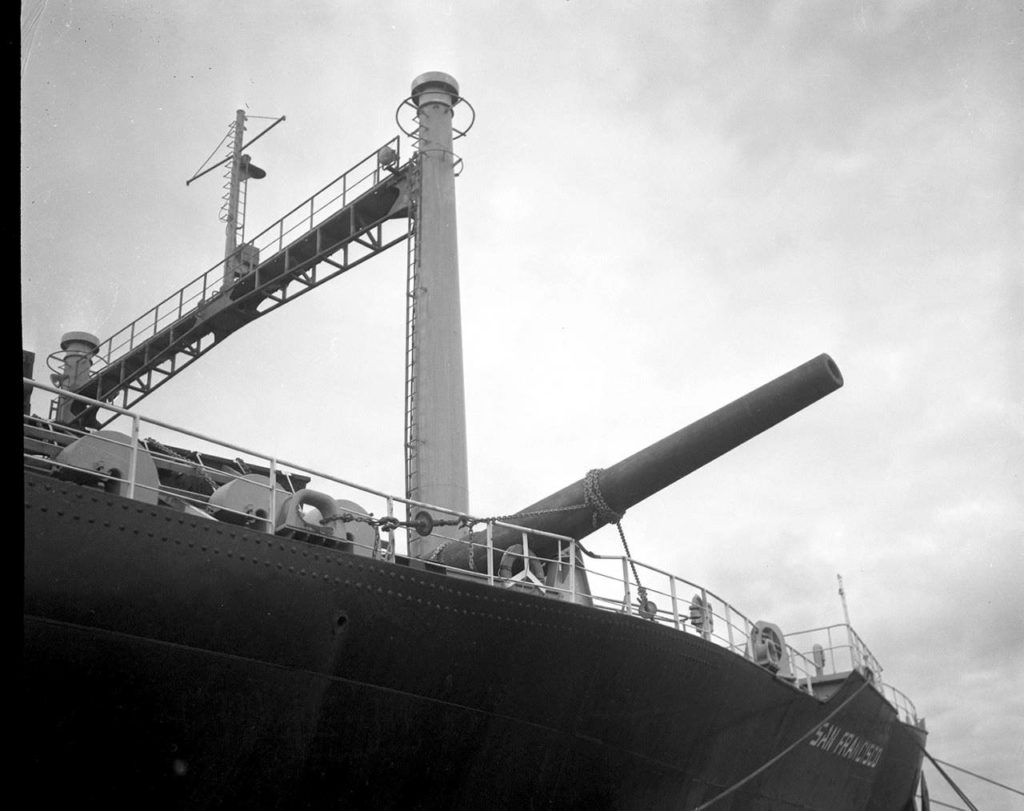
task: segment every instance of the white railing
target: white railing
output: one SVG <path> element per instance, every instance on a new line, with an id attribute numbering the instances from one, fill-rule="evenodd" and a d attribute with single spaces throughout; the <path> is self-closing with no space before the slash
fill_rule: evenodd
<path id="1" fill-rule="evenodd" d="M 786 634 L 787 641 L 800 649 L 802 655 L 810 661 L 816 675 L 842 675 L 854 670 L 869 678 L 878 690 L 894 707 L 905 722 L 915 725 L 919 723 L 915 706 L 905 694 L 880 680 L 884 668 L 850 624 L 840 623 Z"/>
<path id="2" fill-rule="evenodd" d="M 354 537 L 351 543 L 367 554 L 392 560 L 397 552 L 396 539 L 413 531 L 394 515 L 400 504 L 411 514 L 420 510 L 450 516 L 453 525 L 485 524 L 488 544 L 494 527 L 505 527 L 529 533 L 531 537 L 550 539 L 568 548 L 573 539 L 552 533 L 526 529 L 507 522 L 472 518 L 435 505 L 395 496 L 327 473 L 225 441 L 27 379 L 24 384 L 101 408 L 123 418 L 110 430 L 98 434 L 103 462 L 102 469 L 85 469 L 58 459 L 58 446 L 47 452 L 40 438 L 48 427 L 54 436 L 65 435 L 69 441 L 88 434 L 36 417 L 28 418 L 25 455 L 28 465 L 46 468 L 60 477 L 86 480 L 116 494 L 153 503 L 160 501 L 213 519 L 212 512 L 226 522 L 247 525 L 265 531 L 304 532 L 329 538 L 342 538 L 331 529 L 332 523 L 362 524 L 375 530 L 372 544 Z M 145 475 L 147 456 L 166 471 L 203 480 L 211 491 L 226 484 L 242 481 L 246 491 L 244 510 L 220 504 L 214 509 L 207 497 Z M 308 479 L 304 489 L 319 492 L 329 491 L 340 512 L 333 517 L 310 513 L 309 521 L 285 526 L 282 508 L 295 491 L 294 479 Z M 215 466 L 207 462 L 213 456 L 234 462 Z M 444 526 L 434 534 L 445 537 Z M 187 455 L 173 448 L 189 448 Z M 160 438 L 150 436 L 159 428 Z"/>
<path id="3" fill-rule="evenodd" d="M 825 673 L 837 674 L 857 670 L 874 679 L 880 678 L 883 669 L 877 659 L 852 627 L 846 624 L 836 624 L 806 630 L 788 633 L 786 638 L 801 650 L 804 655 L 813 661 L 815 657 L 815 647 L 819 646 L 820 668 Z"/>
<path id="4" fill-rule="evenodd" d="M 914 704 L 905 694 L 890 685 L 883 683 L 875 684 L 881 693 L 893 706 L 897 711 L 901 720 L 908 724 L 916 726 L 920 726 L 920 721 Z"/>
<path id="5" fill-rule="evenodd" d="M 25 385 L 74 399 L 116 415 L 123 431 L 92 434 L 102 449 L 104 469 L 85 469 L 58 459 L 59 446 L 87 434 L 36 417 L 26 418 L 25 464 L 64 477 L 85 480 L 127 497 L 168 505 L 201 517 L 250 526 L 259 530 L 346 543 L 355 554 L 394 562 L 403 539 L 406 556 L 415 527 L 395 517 L 400 504 L 407 516 L 424 509 L 435 516 L 434 536 L 468 542 L 470 569 L 447 567 L 428 561 L 446 574 L 628 615 L 694 635 L 745 658 L 755 659 L 751 638 L 757 626 L 743 613 L 706 587 L 629 557 L 593 554 L 572 538 L 490 518 L 479 518 L 393 495 L 315 469 L 220 440 L 25 378 Z M 815 677 L 858 670 L 870 676 L 879 689 L 911 724 L 918 718 L 912 703 L 901 693 L 877 680 L 882 668 L 858 635 L 848 625 L 834 625 L 786 634 L 777 675 L 796 688 L 813 694 Z M 245 494 L 233 507 L 191 490 L 175 476 L 201 480 L 209 492 L 236 481 Z M 313 499 L 313 509 L 289 513 L 287 506 L 298 488 L 328 494 L 335 515 L 324 516 Z M 492 534 L 499 527 L 519 532 L 518 543 L 495 549 Z M 161 484 L 147 458 L 166 473 Z M 641 606 L 636 580 L 642 582 L 646 604 Z M 46 444 L 54 437 L 65 437 L 65 442 Z"/>
<path id="6" fill-rule="evenodd" d="M 396 136 L 379 149 L 371 153 L 245 243 L 258 252 L 263 262 L 284 249 L 287 244 L 321 223 L 389 176 L 388 167 L 381 164 L 377 154 L 389 148 L 397 157 L 400 139 Z M 138 318 L 102 342 L 97 350 L 94 361 L 112 365 L 124 355 L 178 321 L 223 290 L 226 264 L 230 258 L 225 258 L 169 296 Z"/>

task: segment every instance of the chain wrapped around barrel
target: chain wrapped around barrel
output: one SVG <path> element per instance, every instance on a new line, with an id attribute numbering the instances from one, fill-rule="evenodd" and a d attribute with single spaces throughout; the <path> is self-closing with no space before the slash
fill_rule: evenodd
<path id="1" fill-rule="evenodd" d="M 583 481 L 585 504 L 594 508 L 592 520 L 595 529 L 605 524 L 614 524 L 619 534 L 637 589 L 639 612 L 644 618 L 653 619 L 657 614 L 657 605 L 648 599 L 647 591 L 642 585 L 625 536 L 621 523 L 624 513 L 617 513 L 610 508 L 601 493 L 599 482 L 602 469 L 591 469 L 586 475 Z"/>

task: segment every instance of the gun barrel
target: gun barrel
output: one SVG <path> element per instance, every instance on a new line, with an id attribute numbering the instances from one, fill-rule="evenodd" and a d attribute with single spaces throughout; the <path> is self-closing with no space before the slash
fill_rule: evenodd
<path id="1" fill-rule="evenodd" d="M 599 496 L 610 511 L 620 515 L 636 504 L 843 386 L 843 377 L 835 361 L 825 353 L 808 361 L 672 434 L 605 469 L 596 476 Z M 583 478 L 525 508 L 509 520 L 517 525 L 581 539 L 615 518 L 595 503 L 593 482 Z M 468 544 L 450 544 L 442 550 L 441 563 L 469 568 Z M 494 548 L 503 549 L 519 541 L 520 532 L 497 526 L 491 535 Z M 538 538 L 537 554 L 544 554 L 542 543 Z M 471 539 L 476 543 L 484 542 L 482 534 Z"/>

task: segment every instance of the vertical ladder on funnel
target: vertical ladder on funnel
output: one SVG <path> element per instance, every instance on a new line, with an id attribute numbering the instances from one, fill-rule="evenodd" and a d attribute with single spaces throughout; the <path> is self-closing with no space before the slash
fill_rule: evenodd
<path id="1" fill-rule="evenodd" d="M 412 499 L 417 497 L 419 479 L 417 466 L 419 437 L 417 429 L 416 402 L 417 395 L 416 334 L 417 297 L 418 293 L 419 241 L 417 236 L 419 186 L 418 156 L 419 144 L 418 138 L 415 142 L 416 154 L 410 162 L 407 175 L 409 186 L 409 235 L 407 241 L 407 293 L 405 380 L 405 461 L 406 497 Z M 413 130 L 414 139 L 418 130 Z"/>

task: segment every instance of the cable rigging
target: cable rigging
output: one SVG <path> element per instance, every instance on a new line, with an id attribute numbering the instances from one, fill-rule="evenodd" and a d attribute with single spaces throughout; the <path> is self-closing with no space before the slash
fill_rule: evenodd
<path id="1" fill-rule="evenodd" d="M 998 787 L 1024 797 L 1024 791 L 1012 787 L 966 769 L 936 758 L 933 758 L 935 762 L 964 773 Z"/>
<path id="2" fill-rule="evenodd" d="M 202 165 L 198 171 L 186 182 L 186 186 L 208 173 L 232 160 L 233 155 L 228 155 L 227 157 L 202 171 Z M 286 116 L 281 116 L 256 136 L 241 146 L 239 150 L 244 150 L 254 143 L 260 138 L 280 123 L 286 120 Z M 233 130 L 229 127 L 229 131 L 214 150 L 203 165 L 223 146 L 224 142 L 233 134 Z M 247 116 L 247 118 L 270 118 L 263 116 Z"/>

